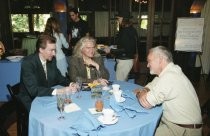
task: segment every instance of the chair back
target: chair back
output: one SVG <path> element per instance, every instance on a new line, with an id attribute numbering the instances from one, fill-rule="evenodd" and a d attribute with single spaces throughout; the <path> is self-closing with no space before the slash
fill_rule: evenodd
<path id="1" fill-rule="evenodd" d="M 28 130 L 28 118 L 29 114 L 27 109 L 26 108 L 23 103 L 18 96 L 18 95 L 20 91 L 20 83 L 18 83 L 12 86 L 8 84 L 7 85 L 8 90 L 12 98 L 12 99 L 16 104 L 17 121 L 17 130 L 18 136 L 27 136 Z"/>

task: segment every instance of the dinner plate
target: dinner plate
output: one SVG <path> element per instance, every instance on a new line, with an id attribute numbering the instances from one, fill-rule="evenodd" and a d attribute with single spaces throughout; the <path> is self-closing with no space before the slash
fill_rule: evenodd
<path id="1" fill-rule="evenodd" d="M 98 121 L 105 125 L 112 125 L 118 122 L 118 117 L 115 116 L 111 121 L 108 121 L 104 120 L 104 116 L 102 115 L 98 117 Z"/>
<path id="2" fill-rule="evenodd" d="M 18 62 L 25 56 L 9 56 L 5 58 L 12 62 Z"/>

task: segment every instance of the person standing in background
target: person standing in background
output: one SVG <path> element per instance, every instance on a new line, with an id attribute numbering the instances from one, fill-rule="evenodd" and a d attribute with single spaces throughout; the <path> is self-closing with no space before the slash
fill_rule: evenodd
<path id="1" fill-rule="evenodd" d="M 87 22 L 81 19 L 78 11 L 77 8 L 70 8 L 68 12 L 70 17 L 70 21 L 67 27 L 67 32 L 68 36 L 69 40 L 68 38 L 71 47 L 74 47 L 79 39 L 82 37 L 87 36 L 89 36 L 89 31 Z"/>
<path id="2" fill-rule="evenodd" d="M 47 34 L 52 36 L 56 38 L 56 63 L 57 67 L 60 71 L 63 76 L 66 76 L 67 75 L 67 71 L 68 65 L 67 60 L 64 53 L 63 54 L 62 48 L 69 48 L 69 45 L 66 39 L 63 34 L 62 34 L 60 29 L 60 25 L 56 18 L 52 17 L 48 18 L 44 32 L 44 34 Z"/>
<path id="3" fill-rule="evenodd" d="M 117 80 L 126 81 L 127 81 L 128 77 L 129 74 L 133 66 L 133 59 L 136 52 L 136 50 L 138 35 L 136 30 L 133 26 L 131 21 L 130 20 L 131 17 L 129 12 L 123 11 L 124 12 L 120 12 L 117 16 L 116 14 L 118 20 L 119 26 L 119 33 L 116 40 L 117 46 L 118 44 L 117 49 L 111 49 L 108 47 L 104 50 L 106 53 L 110 53 L 115 55 L 117 60 L 116 77 Z"/>

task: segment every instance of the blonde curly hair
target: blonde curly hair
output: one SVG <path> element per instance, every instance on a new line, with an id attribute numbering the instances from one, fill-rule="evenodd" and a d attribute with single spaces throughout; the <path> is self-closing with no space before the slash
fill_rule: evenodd
<path id="1" fill-rule="evenodd" d="M 97 52 L 96 41 L 93 37 L 89 36 L 85 36 L 83 37 L 77 42 L 75 47 L 74 48 L 73 52 L 73 56 L 77 57 L 82 58 L 82 54 L 81 51 L 85 46 L 87 42 L 91 42 L 94 46 L 95 50 L 94 57 L 100 56 L 101 55 Z"/>

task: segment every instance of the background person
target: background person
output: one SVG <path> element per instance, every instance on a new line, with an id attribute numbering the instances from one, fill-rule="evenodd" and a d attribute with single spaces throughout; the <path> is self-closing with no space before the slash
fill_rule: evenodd
<path id="1" fill-rule="evenodd" d="M 102 84 L 106 84 L 108 83 L 107 79 L 109 79 L 109 74 L 107 69 L 105 68 L 103 59 L 99 53 L 97 53 L 96 48 L 96 42 L 94 38 L 87 36 L 85 36 L 78 41 L 75 47 L 73 52 L 73 56 L 70 59 L 70 68 L 71 66 L 69 73 L 70 78 L 72 81 L 76 81 L 76 77 L 81 77 L 83 82 L 89 83 L 90 82 L 95 82 L 99 79 L 97 78 L 101 78 L 100 81 Z"/>
<path id="2" fill-rule="evenodd" d="M 87 22 L 81 19 L 78 11 L 77 8 L 73 8 L 69 9 L 69 11 L 70 21 L 67 28 L 67 32 L 69 40 L 70 45 L 73 47 L 75 46 L 77 42 L 80 38 L 85 36 L 89 36 L 89 31 Z"/>
<path id="3" fill-rule="evenodd" d="M 67 48 L 69 48 L 69 45 L 64 36 L 61 32 L 60 27 L 60 25 L 56 18 L 52 17 L 51 17 L 49 18 L 48 18 L 44 32 L 44 34 L 47 34 L 52 36 L 56 38 L 56 63 L 57 67 L 60 71 L 63 76 L 66 76 L 67 72 L 68 63 L 67 62 L 65 55 L 62 50 L 62 47 Z"/>
<path id="4" fill-rule="evenodd" d="M 137 93 L 136 95 L 141 105 L 146 108 L 151 108 L 154 106 L 162 104 L 163 108 L 163 112 L 160 123 L 156 131 L 155 136 L 201 136 L 202 130 L 202 120 L 200 106 L 197 95 L 193 86 L 189 80 L 184 74 L 179 66 L 173 63 L 172 55 L 164 46 L 158 46 L 150 49 L 147 59 L 148 62 L 147 67 L 149 67 L 151 75 L 152 74 L 158 75 L 153 80 L 153 81 L 147 84 L 144 89 L 140 90 L 139 89 L 135 90 Z"/>
<path id="5" fill-rule="evenodd" d="M 119 49 L 115 49 L 105 48 L 105 52 L 107 53 L 111 53 L 115 55 L 117 59 L 116 75 L 116 79 L 119 80 L 123 81 L 127 81 L 128 77 L 129 74 L 133 66 L 133 62 L 134 54 L 136 53 L 136 49 L 138 36 L 136 29 L 133 26 L 131 21 L 130 20 L 131 17 L 129 12 L 120 12 L 117 16 L 120 28 L 119 29 L 119 34 L 118 34 L 116 42 L 118 46 L 116 47 Z"/>
<path id="6" fill-rule="evenodd" d="M 23 59 L 21 66 L 20 93 L 19 92 L 19 97 L 25 105 L 29 112 L 30 110 L 31 104 L 34 98 L 38 96 L 48 96 L 56 94 L 56 89 L 51 88 L 54 86 L 57 85 L 68 86 L 65 88 L 71 91 L 74 90 L 75 92 L 76 88 L 70 85 L 70 81 L 65 77 L 61 75 L 60 71 L 57 69 L 55 57 L 56 47 L 56 39 L 53 37 L 49 35 L 41 35 L 38 39 L 36 46 L 36 53 L 28 56 Z"/>

